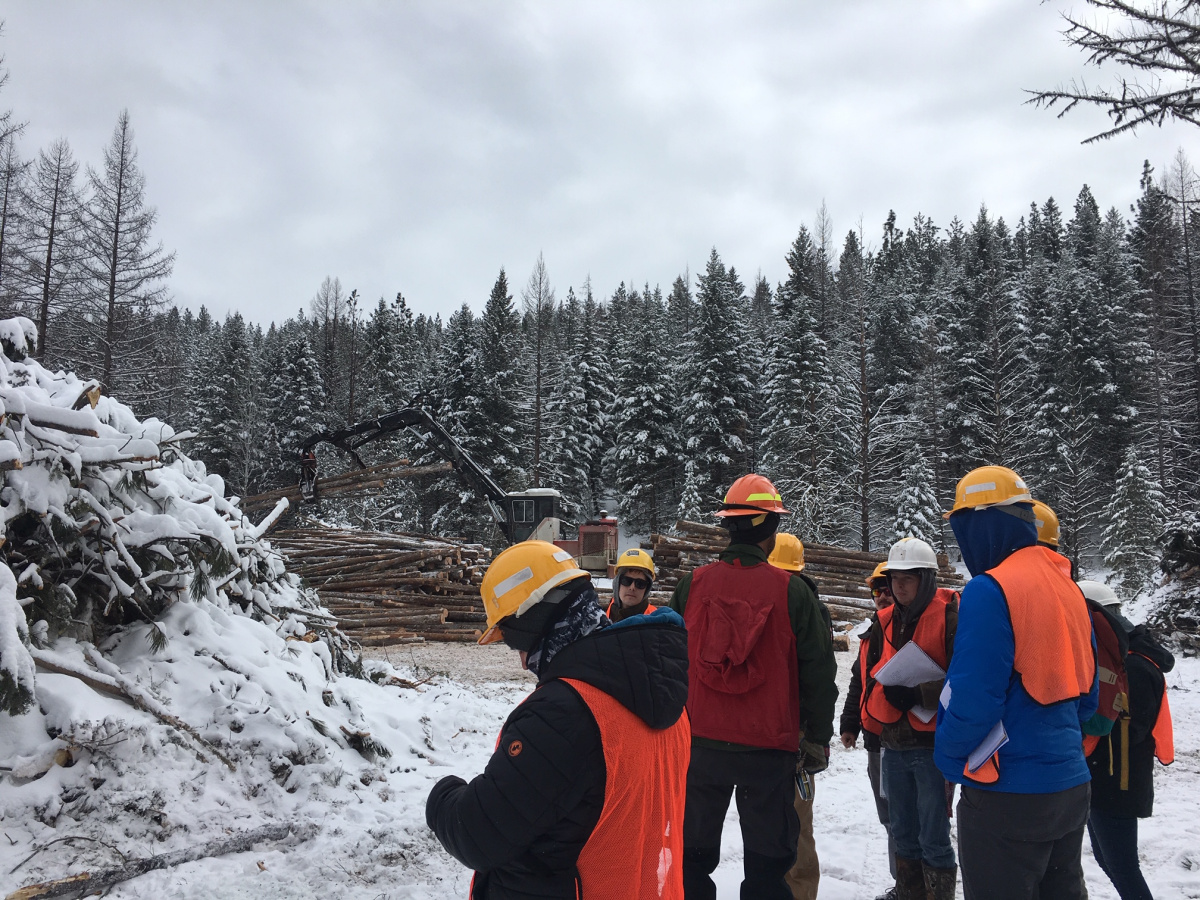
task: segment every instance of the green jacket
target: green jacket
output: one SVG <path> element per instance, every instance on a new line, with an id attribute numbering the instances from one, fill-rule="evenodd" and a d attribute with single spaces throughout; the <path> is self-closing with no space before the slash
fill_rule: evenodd
<path id="1" fill-rule="evenodd" d="M 811 581 L 800 575 L 793 575 L 788 584 L 788 609 L 792 630 L 796 638 L 801 726 L 804 730 L 806 739 L 818 744 L 828 744 L 833 734 L 833 722 L 838 691 L 836 684 L 837 665 L 833 650 L 828 612 L 818 598 Z M 767 554 L 757 545 L 732 544 L 718 556 L 721 562 L 739 561 L 746 566 L 767 562 Z M 692 580 L 692 572 L 681 578 L 668 605 L 682 616 L 685 611 Z M 735 744 L 696 737 L 693 744 L 721 749 L 757 749 Z"/>

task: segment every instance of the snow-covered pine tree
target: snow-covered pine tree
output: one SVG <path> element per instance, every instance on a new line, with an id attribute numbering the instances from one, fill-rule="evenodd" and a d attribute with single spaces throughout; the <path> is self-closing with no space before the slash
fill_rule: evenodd
<path id="1" fill-rule="evenodd" d="M 893 540 L 897 540 L 909 536 L 919 538 L 938 548 L 942 544 L 941 510 L 939 501 L 934 489 L 934 471 L 917 447 L 913 446 L 903 456 L 903 479 L 900 491 L 895 500 L 895 515 L 892 525 Z"/>
<path id="2" fill-rule="evenodd" d="M 484 324 L 478 321 L 465 303 L 448 321 L 442 351 L 443 384 L 440 394 L 439 421 L 454 438 L 495 479 L 497 472 L 488 464 L 497 445 L 487 405 L 489 385 L 484 384 L 483 358 L 485 354 L 480 335 Z M 454 473 L 440 478 L 420 495 L 421 516 L 432 533 L 463 536 L 479 540 L 496 541 L 499 536 L 488 513 L 486 498 L 479 496 Z M 440 450 L 429 448 L 421 459 L 422 463 L 440 462 L 445 458 Z"/>
<path id="3" fill-rule="evenodd" d="M 1157 571 L 1160 548 L 1158 542 L 1167 513 L 1163 493 L 1148 467 L 1140 459 L 1136 448 L 1130 447 L 1125 454 L 1112 495 L 1104 510 L 1105 526 L 1101 544 L 1105 563 L 1111 567 L 1123 593 L 1133 598 L 1152 585 Z"/>
<path id="4" fill-rule="evenodd" d="M 832 541 L 842 532 L 831 507 L 835 489 L 835 456 L 840 453 L 839 418 L 836 414 L 836 383 L 830 371 L 825 341 L 820 337 L 813 312 L 815 283 L 816 251 L 806 229 L 802 227 L 786 258 L 790 276 L 775 292 L 772 344 L 765 377 L 761 446 L 761 469 L 779 489 L 794 514 L 788 526 L 808 540 Z"/>
<path id="5" fill-rule="evenodd" d="M 674 490 L 680 455 L 679 438 L 674 426 L 676 405 L 669 368 L 662 364 L 662 352 L 668 340 L 668 310 L 659 291 L 643 296 L 640 312 L 630 320 L 636 322 L 624 347 L 624 355 L 618 363 L 616 396 L 613 403 L 610 458 L 619 500 L 619 511 L 628 529 L 636 533 L 664 530 L 673 523 L 679 500 Z"/>
<path id="6" fill-rule="evenodd" d="M 682 416 L 682 437 L 687 465 L 684 491 L 679 508 L 679 518 L 695 518 L 714 510 L 733 480 L 750 470 L 750 448 L 746 438 L 750 426 L 748 408 L 755 389 L 747 376 L 746 357 L 747 332 L 739 308 L 740 294 L 732 270 L 728 271 L 714 247 L 703 274 L 698 277 L 696 318 L 688 341 Z"/>
<path id="7" fill-rule="evenodd" d="M 299 473 L 300 448 L 303 441 L 324 428 L 323 407 L 325 396 L 317 356 L 304 329 L 293 329 L 292 336 L 287 341 L 279 358 L 279 368 L 270 380 L 272 403 L 270 418 L 278 433 L 278 443 L 267 466 L 275 482 L 282 484 L 295 483 Z M 328 467 L 332 460 L 327 457 L 323 462 Z"/>
<path id="8" fill-rule="evenodd" d="M 525 487 L 519 448 L 525 435 L 525 418 L 521 413 L 521 365 L 522 345 L 521 322 L 510 295 L 505 271 L 501 269 L 481 316 L 477 337 L 478 379 L 475 388 L 482 422 L 464 431 L 476 445 L 472 450 L 476 459 L 503 488 L 510 490 Z M 451 413 L 459 412 L 451 407 Z"/>

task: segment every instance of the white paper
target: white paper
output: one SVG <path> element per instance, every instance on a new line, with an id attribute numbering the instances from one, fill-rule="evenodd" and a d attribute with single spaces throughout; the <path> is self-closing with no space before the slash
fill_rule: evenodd
<path id="1" fill-rule="evenodd" d="M 939 704 L 944 708 L 948 710 L 950 706 L 952 694 L 951 686 L 949 680 L 946 680 L 940 695 L 939 696 Z"/>
<path id="2" fill-rule="evenodd" d="M 1007 743 L 1009 739 L 1001 720 L 989 733 L 982 743 L 969 755 L 967 763 L 969 773 L 973 773 L 983 766 L 992 755 Z"/>
<path id="3" fill-rule="evenodd" d="M 909 641 L 873 676 L 880 685 L 914 687 L 921 684 L 942 679 L 946 672 L 934 662 L 915 642 Z"/>
<path id="4" fill-rule="evenodd" d="M 914 706 L 909 711 L 918 718 L 921 722 L 926 723 L 930 722 L 936 715 L 936 709 L 931 709 L 921 706 Z"/>

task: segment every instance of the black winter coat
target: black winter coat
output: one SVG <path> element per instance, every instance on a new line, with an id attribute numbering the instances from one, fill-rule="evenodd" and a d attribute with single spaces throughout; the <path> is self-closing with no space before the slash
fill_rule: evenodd
<path id="1" fill-rule="evenodd" d="M 1125 659 L 1129 685 L 1130 724 L 1129 729 L 1129 790 L 1120 790 L 1121 758 L 1121 728 L 1119 720 L 1108 737 L 1102 737 L 1096 749 L 1087 759 L 1092 776 L 1092 807 L 1117 818 L 1145 818 L 1152 815 L 1153 801 L 1153 778 L 1155 743 L 1152 733 L 1156 722 L 1165 688 L 1164 673 L 1173 670 L 1174 657 L 1148 634 L 1144 625 L 1138 625 L 1129 634 L 1129 652 Z"/>
<path id="2" fill-rule="evenodd" d="M 502 729 L 500 741 L 483 774 L 468 783 L 453 775 L 439 781 L 427 799 L 427 823 L 451 855 L 476 872 L 472 900 L 525 900 L 576 897 L 577 859 L 599 818 L 604 803 L 606 770 L 599 728 L 583 698 L 561 678 L 579 679 L 609 694 L 653 728 L 670 728 L 684 712 L 688 686 L 687 634 L 682 625 L 660 622 L 661 616 L 641 616 L 595 632 L 564 648 L 552 659 L 533 693 L 510 714 Z"/>

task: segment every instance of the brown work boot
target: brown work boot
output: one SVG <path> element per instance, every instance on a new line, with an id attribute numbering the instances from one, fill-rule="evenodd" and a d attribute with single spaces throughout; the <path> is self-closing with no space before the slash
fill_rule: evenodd
<path id="1" fill-rule="evenodd" d="M 928 866 L 924 866 L 923 870 L 926 900 L 955 900 L 955 896 L 957 881 L 957 867 L 953 866 L 948 868 L 935 868 Z"/>
<path id="2" fill-rule="evenodd" d="M 926 900 L 926 883 L 921 860 L 912 860 L 896 856 L 896 900 Z"/>

